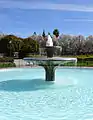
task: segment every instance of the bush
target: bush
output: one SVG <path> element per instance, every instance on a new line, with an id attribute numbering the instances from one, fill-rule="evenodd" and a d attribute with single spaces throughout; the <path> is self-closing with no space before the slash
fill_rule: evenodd
<path id="1" fill-rule="evenodd" d="M 84 62 L 78 61 L 77 64 L 77 66 L 82 67 L 93 67 L 93 61 L 82 61 Z M 66 63 L 65 62 L 64 66 L 75 66 L 75 64 L 70 62 Z"/>
<path id="2" fill-rule="evenodd" d="M 6 62 L 8 63 L 0 63 L 0 68 L 4 68 L 11 67 L 16 67 L 15 63 L 9 62 L 11 63 Z"/>
<path id="3" fill-rule="evenodd" d="M 93 58 L 77 58 L 78 61 L 93 61 Z"/>
<path id="4" fill-rule="evenodd" d="M 8 57 L 2 57 L 4 58 L 0 58 L 0 62 L 12 62 L 13 63 L 14 62 L 14 58 Z"/>
<path id="5" fill-rule="evenodd" d="M 4 58 L 0 58 L 0 68 L 15 67 L 16 67 L 15 63 L 13 63 L 14 61 L 14 59 L 10 57 L 2 57 Z"/>
<path id="6" fill-rule="evenodd" d="M 26 57 L 29 57 L 34 58 L 35 57 L 36 58 L 43 57 L 45 56 L 37 55 L 27 54 Z"/>

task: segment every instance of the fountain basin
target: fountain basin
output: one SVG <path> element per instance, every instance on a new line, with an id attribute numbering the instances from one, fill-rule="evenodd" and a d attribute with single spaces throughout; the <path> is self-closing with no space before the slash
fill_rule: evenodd
<path id="1" fill-rule="evenodd" d="M 75 63 L 76 65 L 77 61 L 77 58 L 68 58 L 56 57 L 44 58 L 46 57 L 42 58 L 24 58 L 25 61 L 33 61 L 38 65 L 44 67 L 46 75 L 46 76 L 45 80 L 48 81 L 55 81 L 55 68 L 61 65 L 62 64 L 64 64 L 64 62 L 71 62 L 71 61 Z"/>
<path id="2" fill-rule="evenodd" d="M 53 58 L 54 52 L 54 47 L 49 46 L 47 47 L 46 48 L 47 57 L 51 58 L 52 56 Z"/>
<path id="3" fill-rule="evenodd" d="M 45 82 L 44 79 L 44 69 L 40 67 L 36 68 L 37 67 L 33 68 L 21 68 L 1 69 L 0 72 L 0 120 L 92 120 L 93 118 L 93 72 L 93 68 L 64 68 L 60 68 L 56 69 L 55 73 L 55 77 L 56 81 L 54 82 Z"/>

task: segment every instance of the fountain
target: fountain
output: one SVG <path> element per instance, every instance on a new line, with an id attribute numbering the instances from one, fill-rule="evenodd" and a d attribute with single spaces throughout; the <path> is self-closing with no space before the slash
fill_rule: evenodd
<path id="1" fill-rule="evenodd" d="M 52 39 L 50 35 L 48 35 L 48 39 L 46 43 L 46 47 L 47 57 L 51 58 L 52 57 L 53 57 L 54 52 L 54 48 Z"/>
<path id="2" fill-rule="evenodd" d="M 53 43 L 52 39 L 50 35 L 48 35 L 48 39 L 46 43 L 46 47 L 47 57 L 41 58 L 24 58 L 24 60 L 29 62 L 32 61 L 32 62 L 35 61 L 37 65 L 41 66 L 45 69 L 46 79 L 44 80 L 49 81 L 55 81 L 55 68 L 67 62 L 72 62 L 77 63 L 77 58 L 67 58 L 57 57 L 53 57 L 55 48 L 53 45 Z"/>

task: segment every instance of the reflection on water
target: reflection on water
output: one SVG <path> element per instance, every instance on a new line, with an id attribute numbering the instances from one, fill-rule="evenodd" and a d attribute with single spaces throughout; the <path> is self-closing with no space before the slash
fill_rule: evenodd
<path id="1" fill-rule="evenodd" d="M 0 82 L 0 90 L 11 91 L 20 91 L 18 92 L 23 91 L 29 91 L 36 90 L 45 89 L 50 88 L 48 87 L 54 83 L 52 82 L 46 82 L 46 81 L 42 79 L 38 79 L 26 80 L 20 80 L 16 79 L 18 80 L 9 80 Z"/>
<path id="2" fill-rule="evenodd" d="M 56 89 L 59 87 L 61 87 L 65 86 L 65 87 L 74 85 L 73 79 L 69 79 L 65 80 L 67 79 L 60 80 L 62 79 L 54 81 L 49 82 L 51 81 L 46 81 L 43 79 L 30 79 L 32 80 L 28 79 L 18 79 L 14 80 L 9 80 L 0 82 L 0 90 L 9 91 L 14 91 L 18 92 L 25 91 L 32 91 L 44 89 L 50 89 L 48 88 L 53 89 L 53 88 Z"/>

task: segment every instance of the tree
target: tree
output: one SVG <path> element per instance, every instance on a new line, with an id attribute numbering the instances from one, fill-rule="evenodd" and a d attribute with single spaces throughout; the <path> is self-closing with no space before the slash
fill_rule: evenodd
<path id="1" fill-rule="evenodd" d="M 37 35 L 35 31 L 33 34 L 33 35 Z"/>
<path id="2" fill-rule="evenodd" d="M 42 35 L 44 39 L 46 37 L 45 32 L 45 31 L 44 29 Z"/>
<path id="3" fill-rule="evenodd" d="M 37 41 L 30 38 L 25 38 L 24 40 L 23 38 L 23 43 L 24 43 L 21 50 L 20 51 L 21 55 L 24 57 L 25 54 L 32 53 L 32 54 L 39 53 L 39 45 Z"/>
<path id="4" fill-rule="evenodd" d="M 1 38 L 0 43 L 0 52 L 3 53 L 4 53 L 10 56 L 15 52 L 19 52 L 23 43 L 22 38 L 16 37 L 18 36 L 10 35 L 6 35 L 5 37 Z"/>
<path id="5" fill-rule="evenodd" d="M 59 30 L 58 29 L 54 29 L 53 34 L 54 35 L 57 37 L 59 36 Z"/>
<path id="6" fill-rule="evenodd" d="M 51 35 L 49 31 L 48 34 L 49 35 Z"/>
<path id="7" fill-rule="evenodd" d="M 85 41 L 84 48 L 85 55 L 86 54 L 93 54 L 93 36 L 88 36 Z"/>

